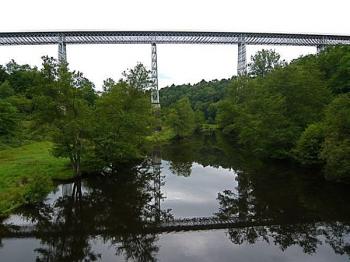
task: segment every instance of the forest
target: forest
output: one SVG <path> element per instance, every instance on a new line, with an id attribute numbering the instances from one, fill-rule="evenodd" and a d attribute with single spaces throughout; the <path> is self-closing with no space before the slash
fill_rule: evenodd
<path id="1" fill-rule="evenodd" d="M 160 89 L 161 110 L 151 106 L 149 85 L 150 81 L 149 71 L 140 63 L 123 73 L 123 78 L 117 81 L 110 79 L 105 80 L 102 91 L 96 91 L 94 84 L 81 73 L 69 69 L 68 64 L 60 63 L 49 57 L 42 57 L 42 68 L 16 64 L 14 60 L 0 67 L 0 214 L 8 213 L 19 205 L 34 203 L 52 189 L 52 179 L 69 179 L 87 174 L 115 174 L 122 167 L 138 161 L 147 155 L 148 146 L 153 143 L 165 143 L 170 140 L 190 137 L 195 132 L 222 132 L 229 140 L 232 148 L 239 147 L 261 159 L 285 161 L 307 168 L 320 169 L 326 179 L 339 182 L 349 182 L 350 175 L 350 47 L 338 46 L 329 48 L 316 55 L 303 56 L 288 63 L 280 59 L 280 55 L 272 50 L 261 50 L 252 57 L 248 74 L 244 76 L 234 76 L 230 79 L 203 81 L 196 84 L 173 85 Z"/>
<path id="2" fill-rule="evenodd" d="M 163 113 L 178 107 L 180 103 L 188 102 L 202 125 L 213 124 L 226 135 L 232 139 L 232 143 L 240 146 L 261 159 L 275 159 L 283 161 L 289 161 L 308 168 L 319 168 L 328 180 L 347 182 L 350 176 L 350 48 L 346 46 L 331 47 L 316 55 L 303 56 L 288 63 L 280 59 L 280 55 L 273 50 L 263 50 L 258 52 L 252 57 L 247 76 L 233 77 L 227 80 L 202 81 L 193 85 L 170 86 L 160 90 L 160 94 Z"/>

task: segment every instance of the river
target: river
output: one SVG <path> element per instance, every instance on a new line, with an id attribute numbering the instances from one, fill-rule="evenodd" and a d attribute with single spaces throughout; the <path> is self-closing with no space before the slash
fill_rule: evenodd
<path id="1" fill-rule="evenodd" d="M 148 159 L 131 168 L 125 168 L 113 176 L 90 177 L 73 183 L 60 184 L 40 203 L 34 206 L 22 208 L 3 222 L 1 229 L 0 250 L 0 261 L 195 261 L 328 261 L 348 261 L 350 257 L 350 201 L 349 186 L 325 182 L 318 171 L 301 169 L 287 163 L 256 160 L 247 152 L 243 152 L 224 137 L 218 134 L 196 136 L 168 145 L 155 147 Z"/>

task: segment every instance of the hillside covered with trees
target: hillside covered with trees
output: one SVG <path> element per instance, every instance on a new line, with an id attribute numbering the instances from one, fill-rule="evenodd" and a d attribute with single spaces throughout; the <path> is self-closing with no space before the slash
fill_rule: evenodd
<path id="1" fill-rule="evenodd" d="M 329 48 L 317 55 L 309 55 L 296 59 L 289 63 L 280 60 L 280 56 L 272 50 L 262 50 L 252 57 L 252 62 L 249 66 L 249 75 L 232 79 L 207 82 L 203 81 L 194 85 L 170 86 L 161 90 L 161 97 L 163 101 L 163 111 L 175 107 L 179 100 L 187 97 L 191 104 L 193 110 L 204 114 L 203 123 L 217 124 L 221 131 L 250 152 L 262 158 L 283 159 L 291 160 L 305 166 L 322 167 L 325 175 L 328 179 L 339 181 L 349 180 L 350 174 L 350 48 L 345 46 L 338 46 Z"/>

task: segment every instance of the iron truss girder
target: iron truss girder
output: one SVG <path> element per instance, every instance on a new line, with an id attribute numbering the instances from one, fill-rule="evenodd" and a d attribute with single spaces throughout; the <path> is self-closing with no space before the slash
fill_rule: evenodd
<path id="1" fill-rule="evenodd" d="M 304 46 L 346 45 L 350 45 L 350 35 L 328 35 L 306 34 L 292 34 L 270 33 L 249 33 L 227 32 L 206 32 L 174 31 L 62 31 L 58 32 L 14 32 L 0 33 L 0 45 L 44 45 L 59 44 L 63 35 L 66 44 L 150 44 L 154 43 L 159 44 L 239 44 L 244 37 L 246 45 L 281 45 Z"/>

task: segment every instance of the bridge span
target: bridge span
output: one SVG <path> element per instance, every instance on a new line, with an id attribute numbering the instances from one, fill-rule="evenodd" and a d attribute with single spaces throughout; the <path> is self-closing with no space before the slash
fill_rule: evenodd
<path id="1" fill-rule="evenodd" d="M 245 221 L 238 218 L 225 219 L 221 219 L 217 217 L 197 217 L 195 218 L 190 218 L 178 219 L 167 221 L 162 221 L 158 223 L 147 223 L 141 228 L 131 230 L 142 230 L 138 233 L 159 233 L 183 231 L 189 231 L 208 230 L 217 229 L 240 228 L 258 226 L 269 226 L 279 224 L 270 220 L 256 220 L 252 219 L 248 221 Z M 38 227 L 34 225 L 3 225 L 0 229 L 0 237 L 8 238 L 15 237 L 34 237 L 43 234 L 48 235 L 73 234 L 81 232 L 79 231 L 85 232 L 86 229 L 84 229 L 77 227 L 64 228 L 64 230 L 58 226 L 59 227 Z M 92 229 L 88 229 L 88 235 L 97 235 L 112 231 L 114 229 L 102 227 L 97 227 Z M 123 227 L 121 230 L 125 230 Z"/>
<path id="2" fill-rule="evenodd" d="M 350 35 L 333 35 L 311 34 L 264 33 L 236 32 L 209 32 L 187 31 L 53 31 L 49 32 L 4 32 L 0 33 L 0 45 L 4 46 L 9 45 L 58 45 L 58 57 L 59 61 L 67 61 L 66 44 L 151 44 L 151 60 L 152 94 L 151 99 L 153 104 L 159 104 L 158 78 L 157 61 L 157 44 L 225 44 L 238 45 L 237 75 L 242 75 L 246 74 L 247 70 L 246 45 L 276 45 L 299 46 L 316 46 L 319 53 L 327 45 L 350 45 Z"/>

